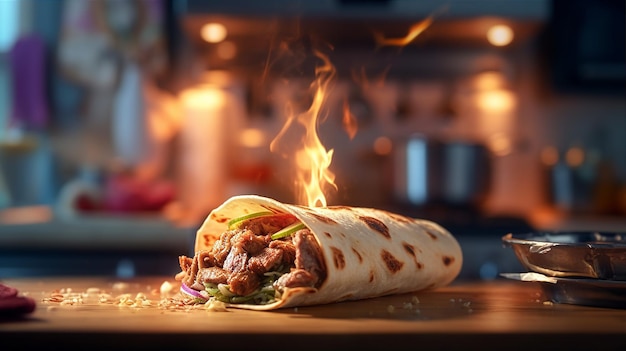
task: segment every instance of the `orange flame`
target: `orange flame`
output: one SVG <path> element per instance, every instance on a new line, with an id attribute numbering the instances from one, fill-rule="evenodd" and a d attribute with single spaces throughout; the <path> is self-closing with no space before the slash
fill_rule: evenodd
<path id="1" fill-rule="evenodd" d="M 432 13 L 430 16 L 423 20 L 412 25 L 409 30 L 408 34 L 404 37 L 398 38 L 386 38 L 382 33 L 378 32 L 374 32 L 374 38 L 378 47 L 389 46 L 396 46 L 403 47 L 409 44 L 432 24 L 435 18 L 443 13 L 448 11 L 449 7 L 448 5 L 444 5 Z"/>
<path id="2" fill-rule="evenodd" d="M 376 42 L 378 47 L 389 46 L 397 46 L 404 47 L 410 43 L 419 35 L 431 25 L 433 21 L 433 17 L 431 16 L 415 24 L 410 27 L 409 32 L 405 37 L 397 38 L 386 38 L 382 33 L 378 32 L 374 32 L 374 38 Z"/>
<path id="3" fill-rule="evenodd" d="M 344 129 L 347 133 L 350 139 L 352 141 L 357 132 L 358 128 L 358 124 L 355 116 L 351 113 L 349 103 L 345 98 L 343 106 L 343 115 L 342 124 Z"/>
<path id="4" fill-rule="evenodd" d="M 279 143 L 286 133 L 294 127 L 295 122 L 304 127 L 304 134 L 302 138 L 302 148 L 295 151 L 295 158 L 297 173 L 296 177 L 297 197 L 298 203 L 314 207 L 326 207 L 327 203 L 323 189 L 327 186 L 337 187 L 334 182 L 335 176 L 329 169 L 332 160 L 333 150 L 326 151 L 318 136 L 317 127 L 322 108 L 326 102 L 329 85 L 335 76 L 335 69 L 326 55 L 314 50 L 315 55 L 322 60 L 323 65 L 316 67 L 316 78 L 312 85 L 314 91 L 312 103 L 308 110 L 299 114 L 291 113 L 282 129 L 270 144 L 270 151 L 275 152 L 279 151 Z"/>

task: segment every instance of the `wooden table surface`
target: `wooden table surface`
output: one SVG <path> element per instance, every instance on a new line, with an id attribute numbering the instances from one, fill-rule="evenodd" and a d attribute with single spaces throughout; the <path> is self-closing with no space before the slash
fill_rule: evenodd
<path id="1" fill-rule="evenodd" d="M 626 350 L 626 310 L 551 303 L 547 301 L 538 283 L 501 280 L 486 282 L 456 283 L 438 290 L 319 306 L 294 308 L 265 312 L 230 309 L 226 311 L 188 310 L 173 310 L 157 306 L 163 296 L 159 290 L 165 281 L 172 283 L 174 292 L 177 287 L 172 277 L 142 277 L 125 281 L 103 278 L 37 278 L 4 280 L 3 284 L 17 288 L 21 294 L 30 296 L 38 302 L 37 310 L 25 319 L 0 321 L 0 345 L 19 345 L 31 350 L 60 346 L 62 350 L 81 349 L 209 350 L 218 348 L 222 350 L 255 349 L 321 350 L 340 349 L 480 350 L 587 349 L 596 350 L 605 349 Z M 54 293 L 62 290 L 69 297 L 83 296 L 82 303 L 69 304 L 47 301 Z M 108 293 L 112 298 L 109 303 L 98 302 L 96 290 Z M 148 302 L 131 305 L 140 292 Z M 122 296 L 128 296 L 130 300 L 122 306 L 117 303 Z"/>

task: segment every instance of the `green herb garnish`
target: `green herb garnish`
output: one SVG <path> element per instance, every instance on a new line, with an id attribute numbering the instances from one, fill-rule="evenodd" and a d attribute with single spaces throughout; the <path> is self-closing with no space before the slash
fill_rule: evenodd
<path id="1" fill-rule="evenodd" d="M 271 239 L 274 240 L 284 238 L 289 236 L 299 230 L 307 228 L 304 224 L 300 222 L 296 222 L 282 229 L 271 235 Z"/>
<path id="2" fill-rule="evenodd" d="M 257 212 L 238 217 L 232 219 L 227 223 L 228 225 L 228 229 L 232 229 L 236 227 L 246 220 L 254 218 L 262 217 L 272 215 L 275 213 L 268 211 L 263 211 L 261 212 Z"/>

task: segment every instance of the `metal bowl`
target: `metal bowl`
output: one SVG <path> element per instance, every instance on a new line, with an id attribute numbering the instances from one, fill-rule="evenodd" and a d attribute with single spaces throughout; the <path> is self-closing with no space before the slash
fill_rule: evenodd
<path id="1" fill-rule="evenodd" d="M 527 282 L 537 282 L 543 291 L 546 298 L 555 303 L 560 303 L 612 308 L 617 308 L 626 309 L 626 281 L 578 278 L 566 278 L 548 277 L 538 273 L 530 272 L 528 273 L 501 273 L 502 277 Z"/>
<path id="2" fill-rule="evenodd" d="M 517 257 L 524 267 L 531 271 L 554 277 L 570 277 L 589 278 L 609 280 L 626 281 L 626 233 L 575 232 L 537 232 L 539 233 L 516 234 L 507 234 L 501 238 L 506 246 L 512 247 Z"/>

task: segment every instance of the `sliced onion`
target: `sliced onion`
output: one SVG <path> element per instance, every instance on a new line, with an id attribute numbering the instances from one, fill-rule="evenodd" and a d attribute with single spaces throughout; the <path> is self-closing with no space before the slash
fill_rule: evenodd
<path id="1" fill-rule="evenodd" d="M 222 295 L 223 295 L 227 297 L 231 297 L 235 296 L 229 289 L 229 285 L 225 284 L 218 284 L 218 288 Z"/>
<path id="2" fill-rule="evenodd" d="M 191 288 L 186 285 L 187 284 L 182 283 L 180 288 L 181 292 L 182 292 L 195 298 L 199 298 L 205 300 L 208 298 L 201 293 L 201 292 Z"/>

